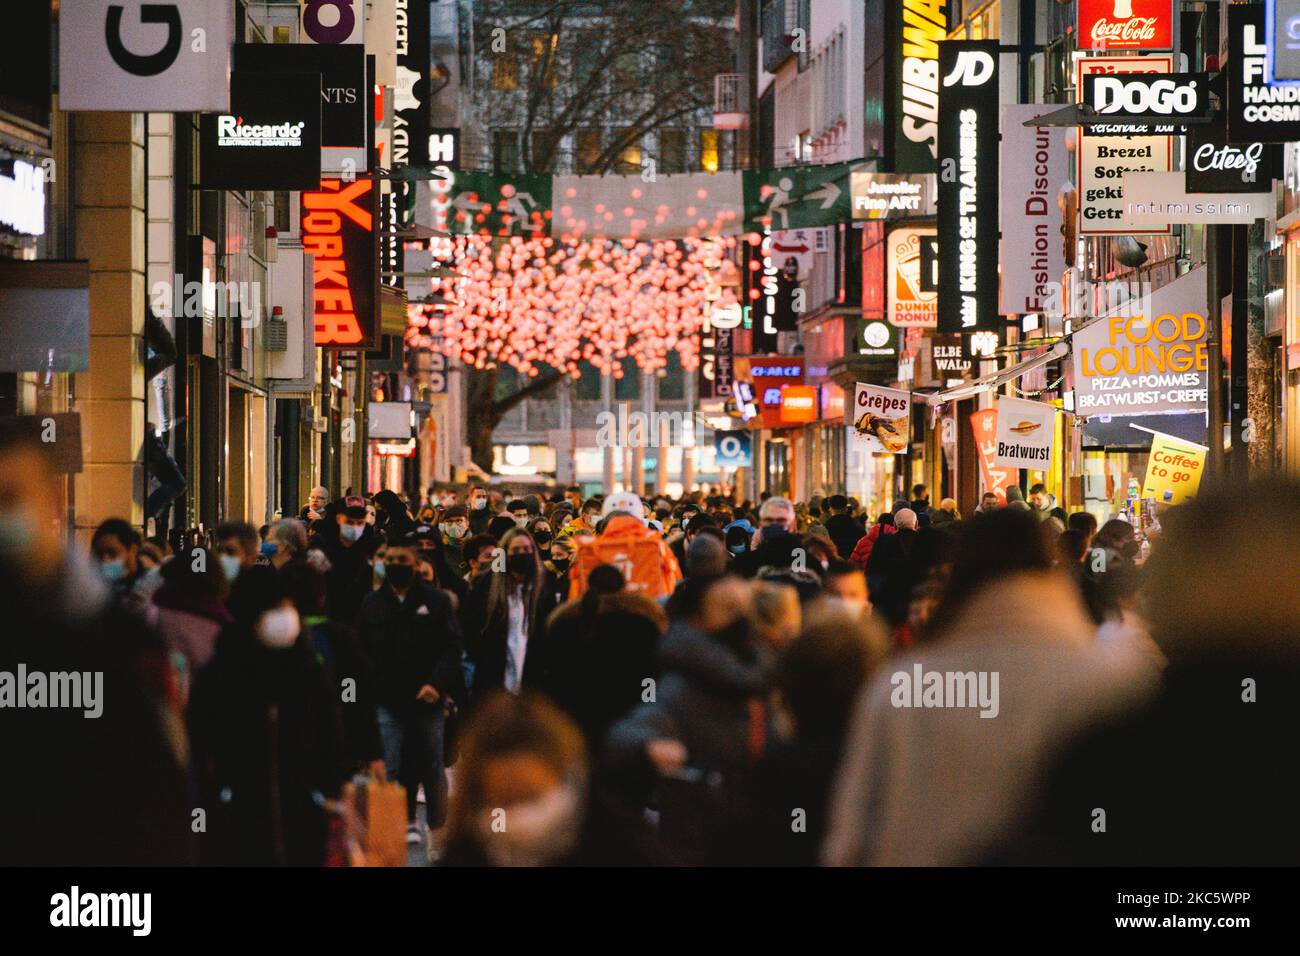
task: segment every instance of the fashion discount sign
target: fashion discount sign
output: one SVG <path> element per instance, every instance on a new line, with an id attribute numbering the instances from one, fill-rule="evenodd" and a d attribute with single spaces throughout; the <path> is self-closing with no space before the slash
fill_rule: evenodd
<path id="1" fill-rule="evenodd" d="M 998 115 L 998 43 L 994 41 L 945 41 L 939 44 L 940 98 L 938 195 L 939 259 L 938 327 L 941 331 L 956 332 L 998 328 Z"/>
<path id="2" fill-rule="evenodd" d="M 1061 281 L 1066 268 L 1062 215 L 1056 198 L 1070 182 L 1070 159 L 1066 144 L 1068 130 L 1063 127 L 1025 127 L 1024 122 L 1048 111 L 1041 105 L 1006 105 L 1002 106 L 1001 212 L 1001 311 L 1008 315 L 1061 311 Z"/>

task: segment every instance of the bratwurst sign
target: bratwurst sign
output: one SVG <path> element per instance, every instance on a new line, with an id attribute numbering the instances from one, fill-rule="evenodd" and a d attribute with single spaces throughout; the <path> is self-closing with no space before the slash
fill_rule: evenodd
<path id="1" fill-rule="evenodd" d="M 1076 414 L 1081 416 L 1175 412 L 1206 412 L 1208 395 L 1208 357 L 1206 334 L 1204 274 L 1197 269 L 1154 292 L 1101 317 L 1075 334 L 1072 343 Z"/>

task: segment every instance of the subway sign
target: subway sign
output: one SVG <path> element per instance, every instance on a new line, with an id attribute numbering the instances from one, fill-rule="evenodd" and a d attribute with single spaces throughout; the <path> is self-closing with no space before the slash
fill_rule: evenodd
<path id="1" fill-rule="evenodd" d="M 885 79 L 892 91 L 892 114 L 888 131 L 893 144 L 894 173 L 925 173 L 934 171 L 938 154 L 939 80 L 939 42 L 946 39 L 948 32 L 947 3 L 943 0 L 886 0 L 888 27 L 886 43 L 894 47 L 893 52 L 886 55 L 892 75 Z"/>
<path id="2" fill-rule="evenodd" d="M 316 346 L 328 349 L 372 349 L 378 347 L 378 191 L 372 178 L 363 177 L 350 182 L 332 179 L 322 181 L 319 190 L 301 193 L 301 231 L 304 250 L 314 256 L 313 275 L 313 308 Z"/>

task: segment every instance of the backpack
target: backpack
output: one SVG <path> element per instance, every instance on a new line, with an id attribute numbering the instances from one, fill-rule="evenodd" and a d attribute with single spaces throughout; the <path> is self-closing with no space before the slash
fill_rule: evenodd
<path id="1" fill-rule="evenodd" d="M 669 594 L 676 583 L 665 571 L 660 538 L 648 528 L 643 535 L 611 534 L 582 541 L 574 558 L 570 573 L 571 582 L 570 599 L 578 598 L 584 593 L 587 576 L 599 565 L 612 564 L 621 570 L 627 583 L 626 591 L 653 599 Z"/>

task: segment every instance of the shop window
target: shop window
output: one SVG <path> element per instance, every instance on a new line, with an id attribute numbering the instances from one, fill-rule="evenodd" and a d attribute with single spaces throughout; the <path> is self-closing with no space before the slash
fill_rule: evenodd
<path id="1" fill-rule="evenodd" d="M 615 164 L 614 171 L 621 175 L 632 175 L 641 171 L 641 154 L 640 137 L 635 137 L 620 149 Z M 627 129 L 620 129 L 616 133 L 619 142 L 623 141 L 634 132 Z"/>
<path id="2" fill-rule="evenodd" d="M 600 160 L 602 149 L 602 131 L 598 129 L 579 129 L 576 134 L 575 165 L 575 172 L 579 174 L 587 174 L 597 172 L 596 167 Z"/>
<path id="3" fill-rule="evenodd" d="M 516 131 L 506 130 L 498 130 L 493 132 L 493 168 L 495 173 L 513 173 L 518 171 L 520 159 L 519 152 L 519 136 Z"/>
<path id="4" fill-rule="evenodd" d="M 720 131 L 709 129 L 701 129 L 700 134 L 700 167 L 703 171 L 712 173 L 717 172 L 720 166 Z"/>
<path id="5" fill-rule="evenodd" d="M 619 401 L 635 401 L 641 398 L 641 370 L 631 358 L 622 360 L 621 367 L 624 376 L 615 379 L 615 399 Z"/>
<path id="6" fill-rule="evenodd" d="M 513 90 L 519 87 L 519 73 L 517 56 L 513 51 L 507 50 L 494 56 L 492 62 L 492 88 L 499 90 Z"/>
<path id="7" fill-rule="evenodd" d="M 658 172 L 665 174 L 673 174 L 686 172 L 687 160 L 686 131 L 681 129 L 663 129 L 658 132 L 659 146 L 659 167 Z"/>
<path id="8" fill-rule="evenodd" d="M 660 373 L 658 380 L 659 401 L 680 401 L 685 399 L 685 373 L 680 360 L 680 354 L 675 350 L 670 350 L 667 355 L 666 368 Z"/>
<path id="9" fill-rule="evenodd" d="M 579 365 L 579 377 L 576 383 L 576 398 L 580 401 L 599 401 L 601 397 L 601 389 L 602 377 L 598 369 L 588 361 L 584 360 Z"/>

